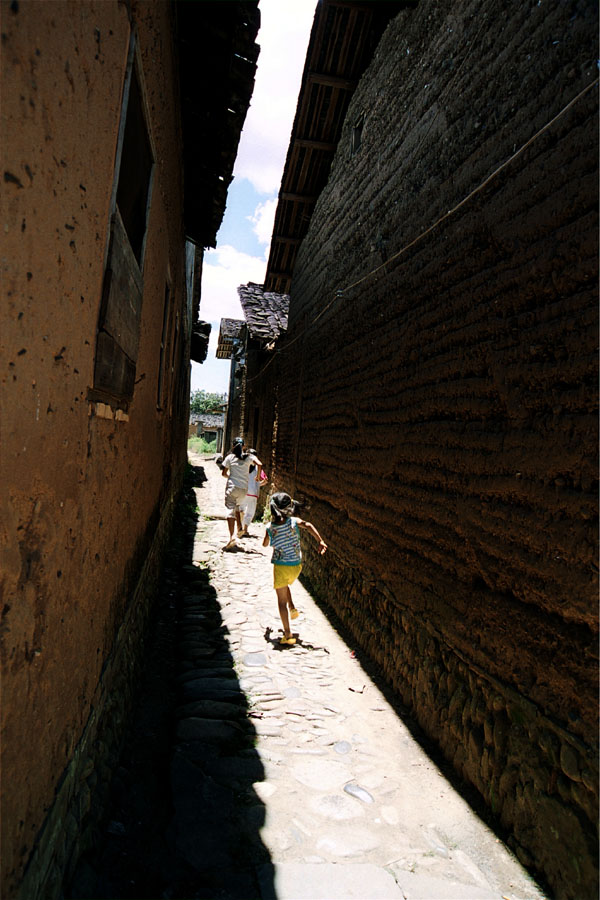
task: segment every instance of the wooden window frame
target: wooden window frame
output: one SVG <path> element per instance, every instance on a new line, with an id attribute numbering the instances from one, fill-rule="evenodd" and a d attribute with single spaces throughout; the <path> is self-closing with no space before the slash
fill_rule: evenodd
<path id="1" fill-rule="evenodd" d="M 152 135 L 141 57 L 135 28 L 131 34 L 122 93 L 120 118 L 116 149 L 107 238 L 105 243 L 102 299 L 98 316 L 93 387 L 88 392 L 88 399 L 126 412 L 134 395 L 142 315 L 144 266 L 155 178 L 157 153 Z M 148 176 L 143 236 L 141 242 L 138 261 L 132 248 L 117 202 L 117 198 L 129 106 L 134 78 L 137 84 L 145 134 L 151 159 Z"/>

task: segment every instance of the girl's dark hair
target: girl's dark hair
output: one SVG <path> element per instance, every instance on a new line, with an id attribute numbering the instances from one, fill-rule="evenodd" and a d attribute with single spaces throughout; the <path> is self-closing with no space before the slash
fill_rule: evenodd
<path id="1" fill-rule="evenodd" d="M 249 468 L 249 472 L 252 473 L 255 469 L 256 468 L 255 464 L 251 464 Z M 252 448 L 248 451 L 250 455 L 256 455 L 256 450 Z"/>
<path id="2" fill-rule="evenodd" d="M 272 520 L 274 524 L 282 524 L 288 518 L 297 514 L 300 506 L 286 493 L 281 492 L 273 495 L 270 501 L 270 508 Z"/>
<path id="3" fill-rule="evenodd" d="M 246 459 L 248 454 L 243 452 L 243 442 L 241 438 L 235 438 L 231 451 L 238 459 L 242 460 Z"/>

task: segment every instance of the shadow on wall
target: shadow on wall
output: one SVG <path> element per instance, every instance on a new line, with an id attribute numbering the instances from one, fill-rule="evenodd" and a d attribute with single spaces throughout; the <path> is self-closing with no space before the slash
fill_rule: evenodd
<path id="1" fill-rule="evenodd" d="M 255 746 L 256 732 L 248 716 L 246 700 L 235 673 L 216 594 L 209 581 L 209 570 L 193 565 L 193 550 L 198 514 L 194 489 L 207 481 L 203 468 L 189 466 L 184 489 L 175 513 L 172 538 L 165 558 L 137 705 L 118 767 L 113 774 L 109 810 L 99 819 L 96 847 L 81 858 L 65 896 L 76 900 L 175 897 L 199 898 L 218 896 L 226 900 L 241 900 L 273 892 L 270 856 L 259 835 L 266 812 L 252 785 L 266 776 Z"/>

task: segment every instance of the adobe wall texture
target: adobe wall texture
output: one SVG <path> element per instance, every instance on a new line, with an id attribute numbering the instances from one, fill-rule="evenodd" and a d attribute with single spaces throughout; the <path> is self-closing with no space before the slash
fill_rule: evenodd
<path id="1" fill-rule="evenodd" d="M 592 89 L 564 108 L 596 79 L 596 3 L 433 3 L 424 1 L 392 22 L 352 100 L 330 176 L 298 256 L 291 293 L 290 324 L 281 355 L 275 486 L 310 498 L 310 515 L 331 548 L 322 561 L 307 549 L 306 576 L 338 614 L 463 777 L 476 786 L 511 837 L 522 859 L 545 878 L 560 898 L 596 897 L 597 749 L 596 385 L 597 307 L 597 91 Z M 361 150 L 351 155 L 351 132 L 364 115 Z M 516 157 L 474 195 L 468 196 L 516 152 Z"/>
<path id="2" fill-rule="evenodd" d="M 186 418 L 176 423 L 189 394 L 186 371 L 179 368 L 181 345 L 174 358 L 179 387 L 171 381 L 166 409 L 157 411 L 157 375 L 166 280 L 169 276 L 183 336 L 185 312 L 180 136 L 167 3 L 73 2 L 34 3 L 2 3 L 3 285 L 7 300 L 2 316 L 2 470 L 0 481 L 2 580 L 2 760 L 3 786 L 2 895 L 32 898 L 57 896 L 63 878 L 89 836 L 89 808 L 100 803 L 126 711 L 173 500 L 185 465 Z M 123 84 L 130 37 L 129 8 L 138 28 L 150 122 L 157 160 L 144 269 L 144 295 L 135 394 L 126 416 L 115 417 L 109 406 L 87 400 L 94 376 L 94 358 Z"/>
<path id="3" fill-rule="evenodd" d="M 255 448 L 263 466 L 263 471 L 268 479 L 259 492 L 256 514 L 258 518 L 262 518 L 266 505 L 273 490 L 272 476 L 276 468 L 276 450 L 278 442 L 278 425 L 279 393 L 281 389 L 279 378 L 278 354 L 271 351 L 266 351 L 256 348 L 247 354 L 247 378 L 246 382 L 247 404 L 247 414 L 244 433 L 249 447 Z"/>

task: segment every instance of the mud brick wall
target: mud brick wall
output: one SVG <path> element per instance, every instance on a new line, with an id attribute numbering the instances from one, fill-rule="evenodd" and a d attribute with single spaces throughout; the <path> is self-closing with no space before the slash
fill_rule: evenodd
<path id="1" fill-rule="evenodd" d="M 272 477 L 276 470 L 276 449 L 278 444 L 279 422 L 279 393 L 281 389 L 280 382 L 279 354 L 272 352 L 256 351 L 248 354 L 248 364 L 246 386 L 249 407 L 253 411 L 246 424 L 246 433 L 248 444 L 256 449 L 264 470 L 269 479 L 259 492 L 256 515 L 260 519 L 263 515 L 265 506 L 274 490 Z M 253 414 L 258 408 L 258 416 Z"/>
<path id="2" fill-rule="evenodd" d="M 596 64 L 597 9 L 595 3 L 422 2 L 392 21 L 353 97 L 330 175 L 298 255 L 292 287 L 287 351 L 281 354 L 275 485 L 310 498 L 310 515 L 331 548 L 326 558 L 317 561 L 309 548 L 305 571 L 318 591 L 331 604 L 462 776 L 478 788 L 526 861 L 546 879 L 559 897 L 580 899 L 597 895 L 597 561 L 596 557 L 597 387 L 597 127 Z"/>
<path id="3" fill-rule="evenodd" d="M 246 401 L 246 385 L 243 377 L 244 367 L 233 357 L 230 364 L 228 402 L 224 433 L 223 456 L 227 455 L 231 449 L 235 437 L 243 436 L 244 416 Z"/>
<path id="4" fill-rule="evenodd" d="M 275 364 L 277 357 L 271 352 L 265 352 L 255 347 L 249 349 L 247 355 L 247 376 L 245 381 L 247 398 L 244 431 L 248 446 L 255 448 L 268 473 L 270 469 L 270 454 L 275 442 L 273 436 L 276 424 L 277 392 L 278 388 L 277 377 L 278 369 Z M 260 390 L 255 389 L 257 382 L 260 382 Z"/>
<path id="5" fill-rule="evenodd" d="M 186 461 L 188 382 L 185 347 L 186 308 L 179 100 L 173 53 L 171 7 L 159 1 L 123 4 L 117 0 L 39 3 L 2 1 L 3 280 L 1 400 L 3 449 L 0 458 L 0 550 L 2 725 L 2 897 L 59 897 L 59 880 L 77 851 L 88 804 L 96 805 L 127 706 L 128 682 L 149 602 L 146 580 L 152 581 L 161 534 Z M 94 381 L 95 353 L 123 89 L 132 25 L 137 29 L 143 85 L 156 161 L 143 270 L 143 295 L 135 389 L 127 412 L 89 398 Z M 166 284 L 170 280 L 172 307 L 167 353 L 176 370 L 166 376 L 164 409 L 156 406 Z M 182 336 L 176 344 L 176 315 Z"/>

